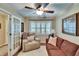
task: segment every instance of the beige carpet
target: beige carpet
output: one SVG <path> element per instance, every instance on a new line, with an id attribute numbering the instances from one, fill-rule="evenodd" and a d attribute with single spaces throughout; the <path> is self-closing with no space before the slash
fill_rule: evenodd
<path id="1" fill-rule="evenodd" d="M 46 49 L 46 46 L 41 46 L 40 48 L 32 51 L 26 52 L 22 52 L 22 51 L 17 55 L 20 56 L 48 56 Z"/>

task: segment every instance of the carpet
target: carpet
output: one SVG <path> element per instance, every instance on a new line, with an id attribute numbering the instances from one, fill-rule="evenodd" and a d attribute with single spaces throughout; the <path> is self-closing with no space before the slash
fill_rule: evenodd
<path id="1" fill-rule="evenodd" d="M 46 46 L 42 46 L 38 49 L 27 52 L 22 52 L 22 51 L 17 55 L 20 56 L 48 56 L 46 49 Z"/>

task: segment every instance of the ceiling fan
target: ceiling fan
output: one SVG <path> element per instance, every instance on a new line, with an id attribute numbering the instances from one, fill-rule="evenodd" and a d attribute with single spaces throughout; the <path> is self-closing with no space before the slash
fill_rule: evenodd
<path id="1" fill-rule="evenodd" d="M 35 9 L 33 10 L 41 11 L 47 13 L 53 13 L 55 12 L 47 9 L 46 8 L 49 3 L 35 3 L 35 8 L 29 7 L 30 6 L 25 6 L 25 8 L 30 9 Z"/>

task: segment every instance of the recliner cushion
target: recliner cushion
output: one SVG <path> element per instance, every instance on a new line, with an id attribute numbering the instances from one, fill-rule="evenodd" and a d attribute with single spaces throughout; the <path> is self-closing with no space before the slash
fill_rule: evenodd
<path id="1" fill-rule="evenodd" d="M 66 55 L 71 56 L 75 55 L 76 52 L 78 48 L 78 45 L 77 45 L 66 40 L 64 40 L 61 46 L 61 49 Z"/>

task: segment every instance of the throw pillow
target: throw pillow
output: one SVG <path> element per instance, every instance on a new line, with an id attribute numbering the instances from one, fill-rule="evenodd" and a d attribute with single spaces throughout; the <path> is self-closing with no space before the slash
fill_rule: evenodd
<path id="1" fill-rule="evenodd" d="M 34 39 L 34 35 L 30 36 L 26 38 L 30 41 L 33 41 Z"/>
<path id="2" fill-rule="evenodd" d="M 56 46 L 56 43 L 57 37 L 51 37 L 50 36 L 49 41 L 48 43 L 53 45 Z"/>

